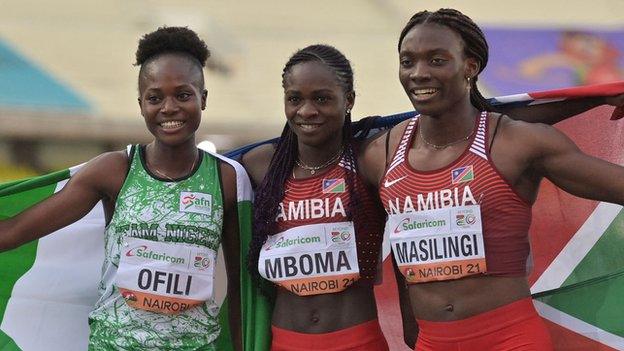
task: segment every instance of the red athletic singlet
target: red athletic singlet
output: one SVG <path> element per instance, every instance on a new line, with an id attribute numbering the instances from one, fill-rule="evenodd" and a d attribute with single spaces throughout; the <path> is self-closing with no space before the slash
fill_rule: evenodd
<path id="1" fill-rule="evenodd" d="M 490 158 L 488 139 L 488 115 L 484 111 L 476 121 L 475 132 L 471 138 L 469 147 L 453 162 L 442 168 L 430 171 L 417 171 L 408 162 L 408 154 L 417 130 L 418 117 L 414 117 L 408 125 L 380 185 L 380 196 L 389 218 L 386 227 L 392 243 L 392 249 L 399 265 L 408 282 L 414 283 L 438 280 L 455 279 L 474 274 L 487 274 L 499 276 L 525 276 L 529 250 L 528 231 L 531 220 L 531 206 L 519 196 L 497 170 Z"/>
<path id="2" fill-rule="evenodd" d="M 262 248 L 258 268 L 262 276 L 299 295 L 309 295 L 338 292 L 343 290 L 357 280 L 370 283 L 375 279 L 382 241 L 384 213 L 374 194 L 356 174 L 353 178 L 358 204 L 356 211 L 352 218 L 356 220 L 355 227 L 347 215 L 350 208 L 349 184 L 348 177 L 354 175 L 352 165 L 344 155 L 340 162 L 329 170 L 305 179 L 288 178 L 285 185 L 285 194 L 280 206 L 277 218 L 277 233 L 269 238 Z"/>

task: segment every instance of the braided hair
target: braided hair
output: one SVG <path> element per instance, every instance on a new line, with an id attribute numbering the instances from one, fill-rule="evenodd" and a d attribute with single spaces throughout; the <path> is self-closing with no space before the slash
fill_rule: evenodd
<path id="1" fill-rule="evenodd" d="M 138 47 L 135 55 L 136 59 L 135 66 L 140 66 L 139 79 L 143 74 L 143 70 L 145 66 L 163 54 L 168 54 L 172 53 L 179 54 L 196 64 L 201 74 L 200 88 L 203 89 L 204 80 L 203 77 L 203 69 L 210 54 L 210 52 L 205 43 L 194 31 L 186 27 L 171 27 L 163 26 L 152 32 L 144 35 L 139 41 Z"/>
<path id="2" fill-rule="evenodd" d="M 435 23 L 449 28 L 461 36 L 464 43 L 464 53 L 466 57 L 472 58 L 476 59 L 479 64 L 479 74 L 483 71 L 488 62 L 489 48 L 483 32 L 470 18 L 459 11 L 454 9 L 440 9 L 434 12 L 426 11 L 419 12 L 412 16 L 400 34 L 398 45 L 398 50 L 400 51 L 403 40 L 409 31 L 418 25 L 430 23 Z M 470 82 L 471 87 L 470 92 L 470 98 L 473 106 L 482 111 L 492 111 L 493 109 L 490 103 L 482 96 L 477 87 L 478 73 Z"/>
<path id="3" fill-rule="evenodd" d="M 281 134 L 267 172 L 262 182 L 255 191 L 253 231 L 248 260 L 248 268 L 255 280 L 261 287 L 266 288 L 259 276 L 258 267 L 259 254 L 269 235 L 275 234 L 277 217 L 280 204 L 284 196 L 284 184 L 291 175 L 298 153 L 298 138 L 286 122 Z M 282 77 L 282 84 L 285 88 L 286 79 L 296 65 L 309 62 L 317 62 L 322 64 L 335 74 L 336 79 L 346 95 L 353 93 L 353 72 L 349 61 L 342 53 L 332 46 L 320 45 L 312 45 L 298 51 L 290 57 L 283 70 Z M 344 153 L 343 158 L 352 170 L 346 178 L 350 199 L 347 214 L 348 220 L 359 222 L 358 213 L 355 209 L 359 203 L 359 199 L 355 190 L 355 172 L 357 165 L 352 137 L 351 113 L 347 111 L 342 129 L 342 142 Z"/>

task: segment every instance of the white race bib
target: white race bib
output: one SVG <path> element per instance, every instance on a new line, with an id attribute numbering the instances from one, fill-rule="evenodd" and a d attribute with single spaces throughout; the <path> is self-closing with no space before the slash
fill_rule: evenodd
<path id="1" fill-rule="evenodd" d="M 385 229 L 388 233 L 395 259 L 401 272 L 409 283 L 456 279 L 467 276 L 486 272 L 486 263 L 481 215 L 479 205 L 467 205 L 415 212 L 388 216 Z"/>
<path id="2" fill-rule="evenodd" d="M 217 252 L 202 246 L 180 243 L 158 242 L 130 237 L 125 239 L 121 250 L 119 265 L 115 279 L 115 284 L 130 307 L 168 314 L 176 314 L 213 298 L 214 270 Z"/>
<path id="3" fill-rule="evenodd" d="M 355 232 L 353 222 L 340 222 L 309 225 L 296 227 L 269 237 L 261 249 L 258 267 L 260 275 L 273 282 L 300 296 L 339 292 L 345 289 L 359 279 L 359 270 Z"/>

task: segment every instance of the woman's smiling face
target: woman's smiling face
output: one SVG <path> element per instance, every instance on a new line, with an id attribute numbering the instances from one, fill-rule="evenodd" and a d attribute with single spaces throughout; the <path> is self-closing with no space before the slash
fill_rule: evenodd
<path id="1" fill-rule="evenodd" d="M 140 91 L 140 96 L 139 100 L 141 111 L 148 129 L 158 141 L 173 145 L 178 145 L 192 138 L 200 123 L 202 111 L 205 107 L 206 99 L 206 93 L 203 89 L 201 68 L 189 58 L 175 54 L 164 54 L 148 63 L 141 74 L 139 87 Z"/>
<path id="2" fill-rule="evenodd" d="M 429 115 L 436 115 L 449 110 L 463 99 L 469 99 L 468 77 L 473 77 L 479 69 L 475 59 L 465 57 L 464 50 L 464 43 L 459 34 L 445 26 L 431 23 L 417 25 L 408 32 L 402 41 L 399 53 L 400 64 L 399 71 L 399 79 L 416 110 L 422 114 Z"/>
<path id="3" fill-rule="evenodd" d="M 341 140 L 346 111 L 352 108 L 354 100 L 353 93 L 344 91 L 334 72 L 321 62 L 309 61 L 294 65 L 285 76 L 284 83 L 284 100 L 285 112 L 289 126 L 297 136 L 300 143 L 311 146 L 331 145 L 336 144 L 327 142 L 336 139 Z"/>

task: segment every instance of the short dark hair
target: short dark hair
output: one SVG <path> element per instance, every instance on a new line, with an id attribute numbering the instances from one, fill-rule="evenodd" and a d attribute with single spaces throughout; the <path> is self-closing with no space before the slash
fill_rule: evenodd
<path id="1" fill-rule="evenodd" d="M 186 27 L 171 27 L 163 26 L 152 32 L 144 35 L 139 41 L 138 48 L 136 52 L 136 60 L 135 65 L 140 66 L 153 58 L 165 53 L 180 53 L 188 55 L 197 60 L 201 67 L 204 67 L 209 56 L 210 52 L 205 43 L 194 31 Z"/>
<path id="2" fill-rule="evenodd" d="M 201 75 L 201 79 L 198 83 L 200 89 L 204 89 L 204 82 L 203 69 L 210 54 L 208 47 L 202 39 L 200 39 L 196 32 L 186 27 L 171 27 L 163 26 L 154 31 L 144 35 L 139 41 L 138 47 L 136 53 L 136 60 L 135 65 L 140 66 L 139 77 L 139 89 L 144 67 L 151 62 L 162 55 L 167 54 L 176 54 L 180 55 L 196 65 Z"/>

